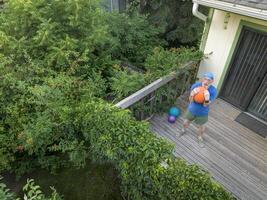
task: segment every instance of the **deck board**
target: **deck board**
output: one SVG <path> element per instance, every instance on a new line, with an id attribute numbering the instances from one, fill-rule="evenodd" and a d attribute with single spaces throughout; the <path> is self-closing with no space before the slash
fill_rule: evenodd
<path id="1" fill-rule="evenodd" d="M 186 134 L 181 137 L 178 136 L 180 132 L 183 120 L 182 116 L 173 124 L 167 123 L 167 115 L 155 115 L 150 121 L 152 131 L 156 133 L 157 136 L 165 138 L 175 144 L 175 156 L 182 158 L 191 164 L 197 164 L 201 166 L 206 170 L 232 194 L 239 199 L 250 200 L 267 200 L 267 140 L 234 121 L 234 118 L 241 112 L 227 103 L 219 99 L 212 105 L 206 132 L 204 136 L 205 144 L 204 148 L 199 147 L 196 134 L 197 128 L 195 124 L 191 124 Z M 184 100 L 180 99 L 176 104 L 184 110 L 187 104 Z"/>

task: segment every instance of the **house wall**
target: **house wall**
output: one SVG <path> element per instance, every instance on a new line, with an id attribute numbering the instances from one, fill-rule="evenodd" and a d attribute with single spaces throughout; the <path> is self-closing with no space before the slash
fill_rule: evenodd
<path id="1" fill-rule="evenodd" d="M 220 90 L 228 67 L 236 44 L 239 36 L 242 24 L 248 24 L 248 26 L 256 27 L 259 26 L 266 26 L 267 31 L 267 21 L 260 20 L 231 13 L 229 18 L 227 20 L 227 12 L 222 11 L 218 10 L 214 10 L 213 16 L 210 24 L 208 36 L 205 42 L 204 47 L 204 53 L 207 54 L 212 53 L 208 57 L 208 59 L 206 59 L 201 62 L 198 74 L 199 78 L 204 72 L 209 71 L 213 72 L 215 76 L 215 80 L 214 85 Z M 228 21 L 228 23 L 224 22 Z"/>

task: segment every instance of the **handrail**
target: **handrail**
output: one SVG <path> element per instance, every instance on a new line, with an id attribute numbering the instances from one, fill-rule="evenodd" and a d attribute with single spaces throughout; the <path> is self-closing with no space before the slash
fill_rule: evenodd
<path id="1" fill-rule="evenodd" d="M 119 107 L 123 109 L 127 108 L 137 102 L 141 99 L 143 98 L 152 92 L 156 90 L 167 83 L 175 78 L 175 74 L 172 74 L 158 79 L 150 84 L 141 89 L 128 97 L 117 103 L 116 106 Z"/>
<path id="2" fill-rule="evenodd" d="M 166 84 L 175 78 L 177 74 L 177 72 L 171 72 L 170 74 L 161 78 L 160 78 L 148 85 L 136 92 L 124 99 L 119 102 L 114 106 L 116 106 L 120 108 L 125 109 L 129 107 L 137 102 L 148 95 L 149 94 Z M 182 66 L 181 69 L 185 68 L 192 65 L 195 62 L 191 61 Z"/>

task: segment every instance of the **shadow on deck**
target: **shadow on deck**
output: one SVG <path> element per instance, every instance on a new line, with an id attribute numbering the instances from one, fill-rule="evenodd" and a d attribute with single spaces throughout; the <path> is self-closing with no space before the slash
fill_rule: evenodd
<path id="1" fill-rule="evenodd" d="M 175 124 L 167 123 L 167 115 L 156 115 L 150 120 L 151 128 L 158 136 L 163 137 L 175 144 L 175 155 L 184 159 L 188 162 L 198 164 L 210 172 L 214 179 L 221 183 L 226 189 L 239 199 L 256 200 L 267 200 L 267 140 L 233 120 L 241 112 L 222 100 L 218 99 L 211 107 L 209 118 L 205 135 L 204 134 L 205 147 L 201 148 L 197 141 L 197 125 L 191 124 L 186 134 L 181 137 L 176 136 L 181 132 L 183 117 L 180 117 Z M 185 111 L 186 106 L 186 102 L 180 99 L 176 104 Z"/>

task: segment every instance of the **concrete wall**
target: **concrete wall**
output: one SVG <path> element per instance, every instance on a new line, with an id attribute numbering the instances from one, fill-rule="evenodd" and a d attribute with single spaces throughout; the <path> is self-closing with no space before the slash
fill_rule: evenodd
<path id="1" fill-rule="evenodd" d="M 204 72 L 209 71 L 213 72 L 215 76 L 215 81 L 214 85 L 218 87 L 221 85 L 223 77 L 224 68 L 227 67 L 227 60 L 229 56 L 240 24 L 241 20 L 243 20 L 257 24 L 267 26 L 267 21 L 260 20 L 231 13 L 230 12 L 230 17 L 227 24 L 223 22 L 227 19 L 225 17 L 227 13 L 219 10 L 215 10 L 213 16 L 210 27 L 204 51 L 205 54 L 212 53 L 208 58 L 201 62 L 198 77 L 200 77 Z"/>

